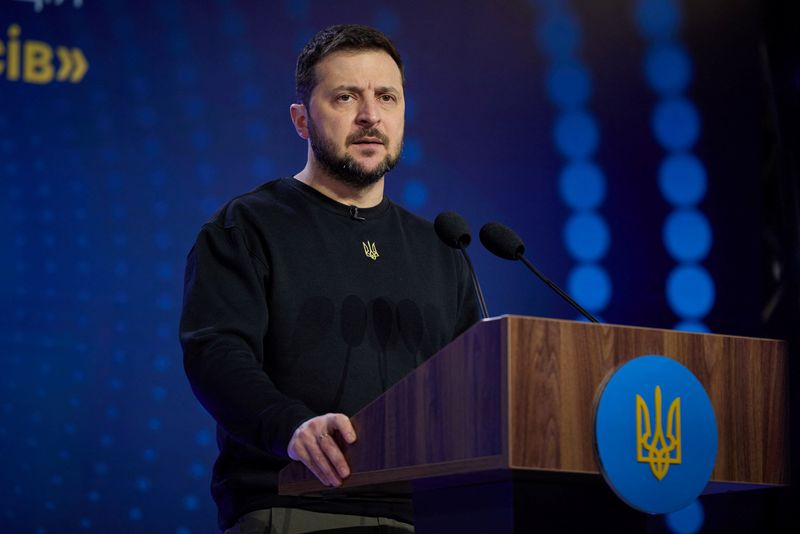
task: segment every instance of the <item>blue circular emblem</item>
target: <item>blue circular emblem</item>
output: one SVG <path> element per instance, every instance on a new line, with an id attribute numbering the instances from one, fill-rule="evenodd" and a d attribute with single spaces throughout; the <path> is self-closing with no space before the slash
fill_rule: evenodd
<path id="1" fill-rule="evenodd" d="M 601 471 L 607 482 L 620 498 L 634 508 L 649 513 L 667 513 L 679 510 L 691 503 L 705 488 L 714 466 L 717 448 L 717 429 L 713 407 L 702 385 L 688 369 L 676 361 L 662 356 L 643 356 L 630 361 L 617 370 L 607 382 L 600 396 L 595 413 L 595 441 Z"/>

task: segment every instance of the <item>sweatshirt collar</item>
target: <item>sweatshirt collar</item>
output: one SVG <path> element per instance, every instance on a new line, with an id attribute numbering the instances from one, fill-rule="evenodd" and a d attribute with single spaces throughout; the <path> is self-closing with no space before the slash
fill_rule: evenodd
<path id="1" fill-rule="evenodd" d="M 378 217 L 385 213 L 391 202 L 385 194 L 378 205 L 368 208 L 361 208 L 354 206 L 341 203 L 327 196 L 310 186 L 292 177 L 294 176 L 282 179 L 285 183 L 322 207 L 337 214 L 361 221 L 368 220 Z"/>

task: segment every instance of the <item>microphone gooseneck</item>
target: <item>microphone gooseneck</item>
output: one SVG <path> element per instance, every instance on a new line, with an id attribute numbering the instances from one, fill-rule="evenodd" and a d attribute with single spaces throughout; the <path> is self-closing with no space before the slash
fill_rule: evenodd
<path id="1" fill-rule="evenodd" d="M 487 250 L 504 259 L 515 261 L 519 260 L 543 282 L 565 300 L 591 322 L 598 323 L 599 321 L 546 276 L 528 260 L 524 256 L 525 247 L 520 237 L 510 227 L 492 221 L 481 228 L 479 236 L 481 242 Z"/>
<path id="2" fill-rule="evenodd" d="M 488 311 L 483 293 L 473 266 L 469 256 L 466 251 L 466 247 L 471 243 L 471 238 L 468 225 L 464 219 L 458 214 L 454 212 L 443 212 L 438 215 L 434 222 L 434 228 L 439 238 L 449 247 L 460 250 L 467 264 L 473 286 L 476 292 L 478 302 L 483 319 L 489 317 Z"/>

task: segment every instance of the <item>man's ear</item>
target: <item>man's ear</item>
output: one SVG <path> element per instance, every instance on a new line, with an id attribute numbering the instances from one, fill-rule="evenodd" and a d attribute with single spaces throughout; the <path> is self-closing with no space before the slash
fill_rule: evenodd
<path id="1" fill-rule="evenodd" d="M 297 133 L 302 139 L 306 140 L 309 138 L 308 127 L 308 110 L 304 104 L 295 103 L 290 106 L 290 113 L 293 124 Z"/>

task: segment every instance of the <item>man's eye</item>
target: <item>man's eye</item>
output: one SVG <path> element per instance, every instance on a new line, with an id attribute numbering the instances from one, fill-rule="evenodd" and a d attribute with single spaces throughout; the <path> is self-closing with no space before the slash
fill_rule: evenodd
<path id="1" fill-rule="evenodd" d="M 396 101 L 396 99 L 394 95 L 389 94 L 385 94 L 380 96 L 380 100 L 383 102 L 392 102 Z"/>
<path id="2" fill-rule="evenodd" d="M 353 100 L 353 96 L 349 94 L 342 94 L 337 97 L 337 100 L 341 102 L 348 102 Z"/>

